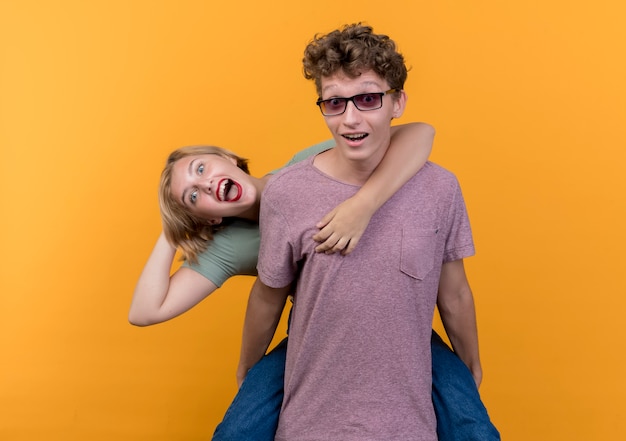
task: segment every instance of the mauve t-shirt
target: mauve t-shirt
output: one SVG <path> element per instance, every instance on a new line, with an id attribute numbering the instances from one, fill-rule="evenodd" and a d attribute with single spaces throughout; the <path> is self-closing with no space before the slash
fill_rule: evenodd
<path id="1" fill-rule="evenodd" d="M 375 213 L 355 250 L 349 255 L 314 253 L 315 223 L 338 204 L 354 194 L 359 188 L 329 177 L 316 168 L 311 158 L 277 173 L 268 183 L 262 198 L 260 222 L 261 236 L 258 276 L 269 287 L 283 287 L 297 279 L 290 329 L 285 374 L 285 393 L 275 441 L 391 441 L 436 441 L 436 424 L 431 395 L 431 362 L 430 341 L 433 315 L 442 263 L 473 256 L 474 248 L 470 226 L 458 181 L 453 174 L 429 162 L 384 205 Z"/>

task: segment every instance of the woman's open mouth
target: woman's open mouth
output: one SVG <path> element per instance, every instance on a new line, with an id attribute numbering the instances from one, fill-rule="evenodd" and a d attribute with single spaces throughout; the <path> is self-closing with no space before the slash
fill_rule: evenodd
<path id="1" fill-rule="evenodd" d="M 242 194 L 242 188 L 240 184 L 230 179 L 222 179 L 219 183 L 217 193 L 216 191 L 216 196 L 219 201 L 228 202 L 233 202 L 237 201 L 241 198 Z"/>

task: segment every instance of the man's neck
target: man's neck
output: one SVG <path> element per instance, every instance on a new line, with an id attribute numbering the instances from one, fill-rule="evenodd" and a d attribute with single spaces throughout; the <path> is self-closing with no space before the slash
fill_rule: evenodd
<path id="1" fill-rule="evenodd" d="M 378 155 L 365 159 L 356 160 L 344 157 L 338 149 L 334 148 L 326 151 L 316 156 L 313 163 L 316 168 L 331 177 L 339 181 L 352 185 L 362 186 L 370 177 L 384 157 L 385 149 Z"/>

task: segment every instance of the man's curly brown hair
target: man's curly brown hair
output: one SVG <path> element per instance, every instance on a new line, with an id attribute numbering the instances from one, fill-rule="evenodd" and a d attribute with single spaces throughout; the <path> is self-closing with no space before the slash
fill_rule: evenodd
<path id="1" fill-rule="evenodd" d="M 319 97 L 322 97 L 321 83 L 322 78 L 330 76 L 340 71 L 351 78 L 356 78 L 361 74 L 371 70 L 386 80 L 390 88 L 402 90 L 407 77 L 407 69 L 405 65 L 404 58 L 397 50 L 396 45 L 387 35 L 374 34 L 372 27 L 358 23 L 345 26 L 341 29 L 333 31 L 325 35 L 316 35 L 305 49 L 303 61 L 304 78 L 314 80 Z"/>

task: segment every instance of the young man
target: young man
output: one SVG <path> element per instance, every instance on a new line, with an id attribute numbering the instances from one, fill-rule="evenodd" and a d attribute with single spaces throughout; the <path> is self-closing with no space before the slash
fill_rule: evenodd
<path id="1" fill-rule="evenodd" d="M 250 367 L 263 356 L 271 340 L 287 296 L 295 289 L 285 372 L 285 392 L 276 441 L 362 440 L 438 440 L 431 394 L 431 325 L 436 303 L 455 351 L 469 368 L 477 385 L 482 377 L 472 293 L 461 260 L 474 254 L 473 240 L 461 192 L 455 176 L 430 162 L 375 213 L 356 250 L 348 256 L 315 253 L 315 219 L 355 193 L 379 165 L 390 143 L 390 121 L 401 116 L 407 102 L 403 88 L 407 73 L 403 58 L 388 36 L 374 34 L 369 26 L 352 25 L 315 39 L 305 50 L 304 67 L 306 78 L 315 80 L 319 98 L 318 103 L 337 146 L 275 175 L 264 191 L 260 215 L 261 239 L 257 279 L 250 296 L 238 375 L 241 382 Z"/>

